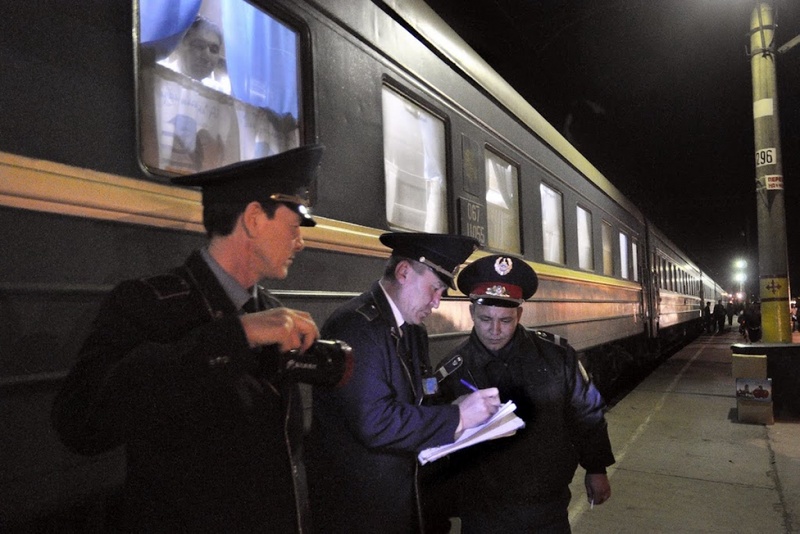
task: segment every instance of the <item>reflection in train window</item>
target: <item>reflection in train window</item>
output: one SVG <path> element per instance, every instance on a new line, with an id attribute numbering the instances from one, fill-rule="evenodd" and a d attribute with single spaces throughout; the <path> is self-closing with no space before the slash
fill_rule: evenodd
<path id="1" fill-rule="evenodd" d="M 579 268 L 587 270 L 594 270 L 592 230 L 592 216 L 590 212 L 578 206 L 577 209 L 577 235 L 579 262 Z"/>
<path id="2" fill-rule="evenodd" d="M 389 225 L 399 229 L 442 233 L 447 232 L 446 197 L 445 127 L 443 121 L 385 86 L 382 91 L 385 180 L 386 184 L 386 212 Z"/>
<path id="3" fill-rule="evenodd" d="M 563 212 L 562 201 L 562 194 L 541 183 L 540 187 L 542 211 L 543 253 L 544 260 L 560 264 L 564 264 Z"/>
<path id="4" fill-rule="evenodd" d="M 602 232 L 601 236 L 602 238 L 603 262 L 603 274 L 609 276 L 613 276 L 614 272 L 612 235 L 613 233 L 611 225 L 604 221 L 601 228 Z"/>
<path id="5" fill-rule="evenodd" d="M 487 151 L 485 161 L 488 240 L 488 246 L 496 250 L 519 254 L 521 250 L 519 223 L 518 188 L 518 172 L 516 166 L 497 155 Z"/>
<path id="6" fill-rule="evenodd" d="M 628 237 L 625 233 L 621 232 L 619 234 L 620 258 L 620 263 L 621 275 L 623 279 L 629 279 L 628 246 Z"/>
<path id="7" fill-rule="evenodd" d="M 298 32 L 243 0 L 137 0 L 135 13 L 139 14 L 136 36 L 138 64 L 138 107 L 142 164 L 152 172 L 163 174 L 187 174 L 237 162 L 279 153 L 299 145 L 301 136 L 300 37 Z"/>
<path id="8" fill-rule="evenodd" d="M 638 244 L 636 240 L 632 240 L 631 256 L 631 260 L 633 271 L 633 281 L 639 281 L 639 271 L 638 248 Z"/>

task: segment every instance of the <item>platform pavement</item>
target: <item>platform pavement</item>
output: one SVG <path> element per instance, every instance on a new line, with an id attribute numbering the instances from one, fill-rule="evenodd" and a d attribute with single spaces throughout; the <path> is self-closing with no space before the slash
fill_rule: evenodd
<path id="1" fill-rule="evenodd" d="M 747 424 L 737 422 L 735 382 L 731 375 L 731 346 L 742 341 L 735 324 L 732 330 L 719 335 L 704 335 L 671 357 L 629 394 L 609 410 L 607 417 L 617 463 L 608 470 L 613 497 L 601 506 L 589 506 L 583 486 L 583 471 L 580 467 L 571 487 L 573 497 L 569 512 L 573 533 L 719 532 L 766 533 L 800 532 L 800 420 L 778 419 L 773 425 Z M 800 334 L 794 333 L 793 342 L 800 342 Z"/>

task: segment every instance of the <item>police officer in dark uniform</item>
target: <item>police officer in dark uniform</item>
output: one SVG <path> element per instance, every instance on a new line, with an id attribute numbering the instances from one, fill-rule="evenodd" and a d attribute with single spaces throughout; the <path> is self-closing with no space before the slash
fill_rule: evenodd
<path id="1" fill-rule="evenodd" d="M 208 247 L 193 253 L 183 265 L 165 274 L 121 282 L 107 298 L 53 407 L 53 423 L 65 445 L 82 454 L 98 454 L 124 444 L 127 461 L 123 513 L 114 529 L 142 532 L 301 532 L 307 511 L 307 492 L 299 453 L 303 426 L 298 386 L 280 373 L 280 355 L 294 349 L 308 350 L 319 334 L 309 313 L 285 308 L 257 283 L 262 279 L 285 279 L 295 254 L 305 247 L 299 227 L 315 225 L 306 207 L 306 191 L 320 161 L 323 147 L 311 144 L 273 156 L 174 179 L 175 184 L 201 186 Z"/>
<path id="2" fill-rule="evenodd" d="M 477 260 L 464 269 L 458 279 L 458 289 L 471 298 L 470 310 L 474 327 L 468 340 L 436 367 L 444 400 L 450 401 L 470 392 L 469 384 L 479 388 L 498 387 L 502 402 L 510 400 L 517 405 L 516 413 L 527 423 L 514 436 L 490 441 L 456 453 L 451 458 L 456 473 L 447 488 L 449 498 L 458 500 L 463 533 L 570 532 L 567 509 L 570 499 L 569 487 L 578 463 L 586 469 L 585 482 L 589 501 L 595 505 L 603 503 L 611 494 L 605 468 L 614 462 L 604 414 L 604 402 L 580 364 L 573 349 L 564 341 L 553 335 L 529 331 L 519 324 L 523 312 L 522 303 L 533 295 L 538 285 L 537 273 L 523 260 L 510 256 L 492 255 Z"/>
<path id="3" fill-rule="evenodd" d="M 463 430 L 478 425 L 492 415 L 500 407 L 496 388 L 474 392 L 459 405 L 428 406 L 423 402 L 437 390 L 430 366 L 427 334 L 422 322 L 438 306 L 443 293 L 452 285 L 455 272 L 479 244 L 472 238 L 440 234 L 386 233 L 379 240 L 393 250 L 383 276 L 367 291 L 335 311 L 323 326 L 322 335 L 343 340 L 353 347 L 354 365 L 352 380 L 343 387 L 334 389 L 314 388 L 312 423 L 306 449 L 314 527 L 321 533 L 409 533 L 422 531 L 417 477 L 418 471 L 417 453 L 426 448 L 452 443 Z"/>

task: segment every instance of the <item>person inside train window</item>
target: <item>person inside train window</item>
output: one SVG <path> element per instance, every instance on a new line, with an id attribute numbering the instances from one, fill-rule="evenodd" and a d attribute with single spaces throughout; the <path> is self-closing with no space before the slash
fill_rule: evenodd
<path id="1" fill-rule="evenodd" d="M 54 402 L 51 419 L 63 443 L 80 454 L 93 455 L 125 445 L 127 462 L 123 512 L 115 529 L 142 532 L 301 532 L 307 506 L 300 452 L 303 427 L 299 388 L 281 365 L 288 350 L 308 351 L 318 336 L 318 328 L 309 313 L 283 307 L 258 281 L 285 279 L 295 256 L 305 245 L 299 228 L 315 224 L 307 209 L 305 190 L 314 176 L 323 151 L 322 145 L 307 145 L 275 156 L 172 179 L 175 184 L 202 187 L 203 220 L 209 239 L 207 246 L 191 254 L 184 265 L 164 274 L 125 281 L 116 286 L 104 302 L 75 364 Z"/>
<path id="2" fill-rule="evenodd" d="M 478 246 L 477 240 L 463 236 L 413 233 L 384 233 L 379 240 L 393 250 L 383 275 L 370 289 L 333 312 L 321 329 L 323 335 L 343 340 L 352 346 L 355 362 L 352 379 L 340 389 L 313 389 L 312 420 L 306 451 L 313 523 L 320 533 L 412 533 L 422 531 L 417 479 L 417 453 L 426 448 L 452 443 L 462 432 L 483 422 L 499 409 L 498 391 L 493 387 L 473 392 L 457 405 L 427 405 L 424 400 L 434 394 L 435 379 L 431 373 L 426 330 L 422 323 L 438 305 L 443 294 L 452 285 L 457 268 Z"/>
<path id="3" fill-rule="evenodd" d="M 512 256 L 490 255 L 477 260 L 464 269 L 458 279 L 458 289 L 470 297 L 470 312 L 474 325 L 468 340 L 440 362 L 436 369 L 449 369 L 440 384 L 443 401 L 450 401 L 470 391 L 468 384 L 479 388 L 498 387 L 502 402 L 513 401 L 526 425 L 513 436 L 480 444 L 451 456 L 452 477 L 436 487 L 429 488 L 433 501 L 456 500 L 463 533 L 552 532 L 570 532 L 567 509 L 571 498 L 569 485 L 579 464 L 586 470 L 585 485 L 589 502 L 598 506 L 610 497 L 611 491 L 606 469 L 615 462 L 604 416 L 604 401 L 580 363 L 573 348 L 558 336 L 526 330 L 520 323 L 523 311 L 522 304 L 534 294 L 538 286 L 537 274 L 525 261 Z"/>
<path id="4" fill-rule="evenodd" d="M 223 53 L 223 33 L 217 25 L 205 17 L 198 15 L 186 32 L 175 51 L 162 62 L 165 66 L 199 81 L 208 87 L 227 94 L 231 93 L 230 81 L 225 72 L 225 63 Z"/>

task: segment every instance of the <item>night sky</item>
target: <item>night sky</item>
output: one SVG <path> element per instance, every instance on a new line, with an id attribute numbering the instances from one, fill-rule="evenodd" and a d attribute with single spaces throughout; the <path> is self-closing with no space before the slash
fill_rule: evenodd
<path id="1" fill-rule="evenodd" d="M 745 0 L 426 0 L 472 47 L 570 141 L 659 228 L 688 253 L 692 259 L 728 291 L 739 287 L 732 279 L 734 259 L 748 258 L 751 291 L 758 292 L 758 239 L 753 135 L 751 66 L 748 58 L 750 17 L 757 2 Z M 800 44 L 777 58 L 778 92 L 792 295 L 800 294 L 800 220 L 794 208 L 800 205 Z M 800 33 L 800 0 L 775 0 L 776 46 L 780 47 Z"/>

